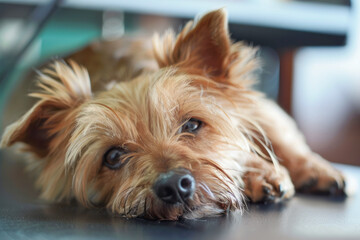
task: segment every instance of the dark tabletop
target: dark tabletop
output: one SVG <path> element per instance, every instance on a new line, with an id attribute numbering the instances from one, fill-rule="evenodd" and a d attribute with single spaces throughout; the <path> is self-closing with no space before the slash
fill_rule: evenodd
<path id="1" fill-rule="evenodd" d="M 32 187 L 32 180 L 24 171 L 22 165 L 12 153 L 1 151 L 0 156 L 0 239 L 107 239 L 111 238 L 124 239 L 154 239 L 158 240 L 165 239 L 360 239 L 360 199 L 359 194 L 360 167 L 341 165 L 335 165 L 344 172 L 349 179 L 348 184 L 350 192 L 358 191 L 346 199 L 335 199 L 322 196 L 313 196 L 297 195 L 291 200 L 285 203 L 272 205 L 248 204 L 248 208 L 243 214 L 237 213 L 222 217 L 199 220 L 184 220 L 176 222 L 162 222 L 139 219 L 126 219 L 112 214 L 100 209 L 85 209 L 75 204 L 48 204 L 37 199 L 37 194 Z"/>

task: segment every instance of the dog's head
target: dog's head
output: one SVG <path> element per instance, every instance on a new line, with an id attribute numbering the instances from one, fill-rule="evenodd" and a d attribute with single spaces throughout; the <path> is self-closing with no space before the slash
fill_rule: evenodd
<path id="1" fill-rule="evenodd" d="M 92 94 L 89 76 L 86 70 L 74 62 L 66 63 L 56 62 L 40 75 L 39 85 L 43 91 L 31 94 L 41 99 L 27 114 L 6 129 L 2 141 L 2 146 L 9 146 L 17 142 L 26 143 L 27 150 L 37 155 L 32 167 L 39 173 L 37 183 L 45 200 L 61 200 L 75 198 L 86 206 L 102 205 L 127 216 L 142 216 L 159 219 L 176 219 L 181 216 L 192 218 L 219 214 L 228 210 L 241 209 L 243 199 L 241 174 L 243 170 L 241 164 L 256 148 L 251 140 L 259 132 L 251 114 L 252 104 L 256 104 L 256 94 L 248 89 L 254 78 L 253 73 L 258 64 L 254 57 L 256 50 L 241 43 L 232 44 L 229 37 L 225 11 L 219 10 L 205 15 L 195 23 L 189 22 L 177 37 L 171 30 L 162 37 L 154 36 L 154 56 L 159 66 L 158 71 L 143 74 L 129 81 L 119 83 L 107 91 Z"/>

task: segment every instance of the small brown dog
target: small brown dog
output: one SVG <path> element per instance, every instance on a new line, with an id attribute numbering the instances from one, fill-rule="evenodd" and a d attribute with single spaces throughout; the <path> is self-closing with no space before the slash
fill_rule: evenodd
<path id="1" fill-rule="evenodd" d="M 245 197 L 254 202 L 265 201 L 280 201 L 291 198 L 296 190 L 308 192 L 319 192 L 338 195 L 344 193 L 344 177 L 327 162 L 309 149 L 294 123 L 276 104 L 265 98 L 262 94 L 250 89 L 259 65 L 255 49 L 242 43 L 232 43 L 228 35 L 226 14 L 222 9 L 206 14 L 195 23 L 189 22 L 177 37 L 171 30 L 161 38 L 156 35 L 153 39 L 153 47 L 150 40 L 123 39 L 110 42 L 97 42 L 61 61 L 55 62 L 40 74 L 38 84 L 42 91 L 30 94 L 40 99 L 24 116 L 6 129 L 1 142 L 3 148 L 18 142 L 25 143 L 26 150 L 34 154 L 30 167 L 37 175 L 37 185 L 41 191 L 41 198 L 54 201 L 75 199 L 86 206 L 105 206 L 124 216 L 174 220 L 180 217 L 195 218 L 218 215 L 228 211 L 243 209 Z"/>

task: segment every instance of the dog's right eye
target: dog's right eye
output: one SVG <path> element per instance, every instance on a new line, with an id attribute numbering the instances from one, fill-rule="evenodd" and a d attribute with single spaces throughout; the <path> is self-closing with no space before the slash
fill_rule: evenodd
<path id="1" fill-rule="evenodd" d="M 103 160 L 103 164 L 107 167 L 114 170 L 117 169 L 118 169 L 122 166 L 127 162 L 129 158 L 126 157 L 126 154 L 129 152 L 123 148 L 117 147 L 112 147 L 114 148 L 110 148 L 104 155 Z"/>
<path id="2" fill-rule="evenodd" d="M 183 125 L 179 130 L 180 133 L 184 133 L 184 132 L 196 134 L 195 133 L 202 127 L 203 123 L 202 121 L 194 118 L 192 118 L 183 124 Z"/>

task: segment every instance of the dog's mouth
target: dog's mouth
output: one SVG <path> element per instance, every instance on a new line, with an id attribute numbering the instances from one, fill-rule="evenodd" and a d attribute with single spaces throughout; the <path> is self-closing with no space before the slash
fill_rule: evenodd
<path id="1" fill-rule="evenodd" d="M 235 179 L 225 174 L 211 174 L 211 170 L 206 174 L 201 174 L 195 171 L 191 172 L 184 168 L 177 168 L 158 175 L 154 182 L 150 184 L 146 184 L 140 183 L 133 187 L 120 191 L 117 196 L 110 201 L 108 207 L 112 207 L 113 211 L 118 213 L 126 217 L 140 217 L 148 219 L 166 220 L 193 219 L 223 215 L 230 211 L 242 210 L 244 203 L 244 199 L 242 191 Z"/>
<path id="2" fill-rule="evenodd" d="M 168 220 L 172 221 L 182 219 L 196 219 L 208 217 L 214 217 L 226 214 L 230 211 L 242 210 L 243 204 L 243 200 L 242 195 L 237 199 L 234 198 L 234 193 L 229 193 L 225 196 L 225 190 L 218 196 L 214 195 L 210 198 L 198 189 L 197 189 L 190 199 L 174 203 L 165 202 L 157 197 L 154 193 L 150 192 L 143 197 L 143 199 L 139 198 L 135 198 L 136 200 L 130 205 L 119 208 L 114 210 L 124 216 L 131 218 L 136 217 L 148 219 L 164 220 Z"/>
<path id="3" fill-rule="evenodd" d="M 223 215 L 229 213 L 230 210 L 240 210 L 240 208 L 234 209 L 234 206 L 229 202 L 225 203 L 207 202 L 209 203 L 195 204 L 190 203 L 173 205 L 169 206 L 170 205 L 160 207 L 161 209 L 156 208 L 144 213 L 141 217 L 152 219 L 168 220 L 191 219 L 198 219 L 208 217 L 214 217 Z"/>

